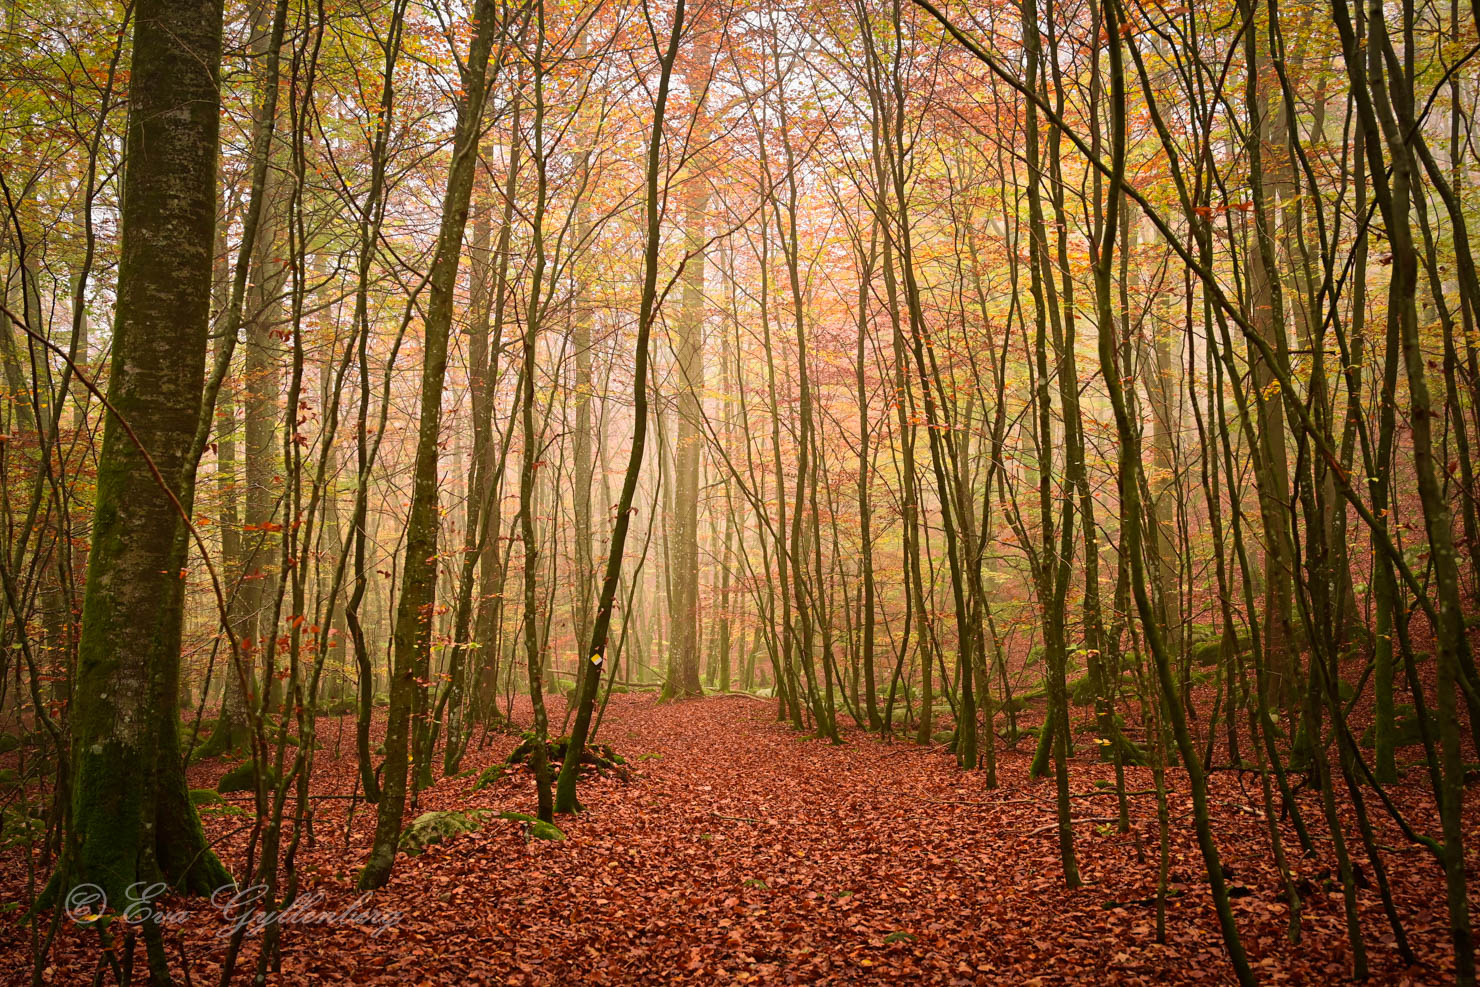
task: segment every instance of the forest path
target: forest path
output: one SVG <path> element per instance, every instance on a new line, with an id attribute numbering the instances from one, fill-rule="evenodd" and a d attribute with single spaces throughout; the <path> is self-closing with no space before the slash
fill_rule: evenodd
<path id="1" fill-rule="evenodd" d="M 570 837 L 565 843 L 525 842 L 514 833 L 475 833 L 399 868 L 392 889 L 403 888 L 414 916 L 420 871 L 477 899 L 467 914 L 478 921 L 468 950 L 442 936 L 438 963 L 455 962 L 473 982 L 552 984 L 656 982 L 719 983 L 894 983 L 1227 982 L 1229 970 L 1207 893 L 1185 883 L 1201 866 L 1183 796 L 1173 795 L 1172 880 L 1188 894 L 1168 907 L 1168 943 L 1155 942 L 1155 799 L 1144 795 L 1131 800 L 1146 855 L 1138 860 L 1137 839 L 1097 823 L 1114 812 L 1114 799 L 1098 794 L 1075 800 L 1082 889 L 1066 890 L 1058 861 L 1052 783 L 1025 780 L 1032 744 L 1000 756 L 1001 789 L 986 791 L 981 773 L 962 774 L 947 752 L 881 742 L 854 730 L 842 746 L 805 738 L 774 720 L 775 705 L 733 695 L 659 705 L 650 695 L 614 696 L 600 737 L 628 757 L 636 773 L 631 785 L 608 779 L 582 786 L 587 813 L 557 820 Z M 1260 822 L 1232 811 L 1220 837 L 1236 883 L 1250 891 L 1235 902 L 1250 952 L 1270 979 L 1325 983 L 1346 973 L 1339 893 L 1307 901 L 1304 947 L 1288 947 L 1275 875 L 1257 841 Z M 533 780 L 521 770 L 491 789 L 455 801 L 532 811 Z M 1079 759 L 1074 766 L 1074 790 L 1087 794 L 1111 769 Z M 1149 788 L 1149 772 L 1133 772 L 1132 789 Z M 1436 937 L 1431 956 L 1444 956 L 1443 941 Z"/>
<path id="2" fill-rule="evenodd" d="M 356 917 L 319 923 L 294 914 L 282 918 L 282 964 L 270 983 L 404 985 L 817 984 L 1230 983 L 1180 772 L 1169 773 L 1171 887 L 1165 944 L 1155 942 L 1157 831 L 1154 796 L 1131 796 L 1132 834 L 1113 832 L 1114 798 L 1095 786 L 1114 776 L 1086 752 L 1072 762 L 1076 847 L 1084 888 L 1066 890 L 1058 857 L 1053 783 L 1026 779 L 1032 743 L 999 752 L 999 789 L 988 791 L 982 772 L 962 773 L 945 750 L 882 742 L 852 728 L 841 746 L 805 737 L 776 722 L 773 702 L 729 695 L 663 704 L 647 693 L 612 696 L 600 738 L 626 756 L 634 777 L 583 780 L 584 813 L 558 819 L 565 841 L 527 840 L 522 823 L 500 819 L 397 862 L 389 885 L 365 900 L 354 886 L 376 822 L 374 810 L 357 801 L 352 718 L 321 717 L 313 836 L 297 848 L 300 899 L 314 913 Z M 1232 771 L 1211 778 L 1215 830 L 1243 939 L 1263 983 L 1334 983 L 1349 973 L 1341 899 L 1322 860 L 1294 860 L 1304 899 L 1301 945 L 1287 943 L 1286 915 L 1252 781 L 1246 790 Z M 1399 970 L 1375 889 L 1362 890 L 1358 900 L 1375 983 L 1451 982 L 1441 878 L 1426 856 L 1408 850 L 1388 855 L 1390 875 L 1414 949 L 1432 966 Z M 415 811 L 474 808 L 533 813 L 534 780 L 523 767 L 475 792 L 475 775 L 513 750 L 517 736 L 495 733 L 467 753 L 462 775 L 442 778 L 421 794 Z M 195 983 L 216 983 L 228 928 L 208 902 L 186 899 L 189 921 L 169 934 L 170 950 L 189 958 Z M 87 983 L 97 967 L 96 935 L 64 922 L 51 983 Z M 247 857 L 244 795 L 202 810 L 207 834 L 233 866 Z M 22 982 L 29 933 L 12 923 L 0 924 L 0 983 Z M 216 758 L 191 767 L 192 785 L 211 788 L 232 763 Z M 1308 793 L 1300 797 L 1320 848 L 1327 846 L 1318 802 Z M 0 885 L 24 885 L 20 856 L 0 857 Z M 1423 793 L 1407 786 L 1393 790 L 1411 816 L 1422 811 Z M 1375 818 L 1379 841 L 1398 848 L 1403 839 L 1387 819 Z M 237 978 L 254 968 L 260 935 L 245 942 Z M 1148 769 L 1129 769 L 1127 786 L 1136 793 L 1153 787 Z M 515 720 L 529 722 L 528 700 L 515 700 Z M 552 729 L 558 729 L 563 711 L 558 696 L 551 704 Z"/>

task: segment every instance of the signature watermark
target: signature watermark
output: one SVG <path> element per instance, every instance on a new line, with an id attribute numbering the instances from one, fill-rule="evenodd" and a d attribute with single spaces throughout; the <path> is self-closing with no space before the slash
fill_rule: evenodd
<path id="1" fill-rule="evenodd" d="M 378 908 L 371 904 L 372 892 L 366 892 L 338 908 L 326 906 L 324 892 L 313 891 L 298 895 L 284 907 L 267 907 L 268 887 L 263 883 L 240 888 L 230 884 L 219 888 L 210 897 L 210 906 L 224 923 L 214 936 L 224 939 L 241 932 L 249 936 L 258 935 L 271 926 L 361 926 L 370 928 L 369 934 L 373 939 L 399 924 L 404 915 L 398 910 Z M 189 921 L 195 913 L 189 908 L 167 909 L 160 901 L 170 888 L 163 882 L 138 882 L 125 890 L 126 904 L 116 912 L 116 917 L 131 925 L 155 922 L 164 927 L 178 927 Z M 106 891 L 96 884 L 79 884 L 69 892 L 64 903 L 65 914 L 77 925 L 94 925 L 109 915 Z"/>

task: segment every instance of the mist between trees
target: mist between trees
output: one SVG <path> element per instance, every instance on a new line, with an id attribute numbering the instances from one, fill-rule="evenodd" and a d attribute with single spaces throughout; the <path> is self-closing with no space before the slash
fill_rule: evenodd
<path id="1" fill-rule="evenodd" d="M 1127 832 L 1139 779 L 1154 786 L 1158 935 L 1165 934 L 1171 830 L 1193 829 L 1230 976 L 1253 983 L 1208 794 L 1211 777 L 1235 771 L 1262 820 L 1292 943 L 1301 935 L 1303 860 L 1322 860 L 1341 899 L 1350 974 L 1421 960 L 1474 983 L 1466 778 L 1480 756 L 1480 683 L 1472 648 L 1480 551 L 1474 444 L 1480 437 L 1479 285 L 1473 252 L 1477 12 L 1457 3 L 1281 5 L 1274 0 L 775 3 L 503 0 L 17 1 L 0 13 L 0 270 L 4 273 L 0 688 L 6 846 L 39 977 L 63 931 L 60 904 L 81 884 L 121 905 L 143 881 L 194 894 L 249 884 L 284 908 L 300 893 L 296 857 L 326 797 L 351 798 L 375 832 L 345 847 L 361 891 L 386 885 L 424 792 L 509 734 L 524 734 L 534 817 L 547 824 L 578 812 L 583 781 L 613 691 L 678 703 L 717 692 L 759 697 L 792 729 L 830 742 L 936 745 L 983 792 L 1016 756 L 1055 787 L 1053 831 L 1063 884 L 1081 886 L 1074 775 L 1093 761 L 1114 767 L 1115 828 Z M 1389 885 L 1393 856 L 1412 850 L 1431 863 L 1453 955 L 1417 957 L 1405 930 L 1414 906 Z M 251 806 L 243 854 L 216 853 L 187 774 L 232 763 Z M 314 772 L 327 714 L 353 719 L 348 791 L 329 797 Z M 116 933 L 163 984 L 177 963 L 157 922 Z M 277 970 L 279 933 L 269 927 L 247 966 Z M 104 930 L 97 969 L 125 980 Z M 235 935 L 219 976 L 247 975 Z"/>

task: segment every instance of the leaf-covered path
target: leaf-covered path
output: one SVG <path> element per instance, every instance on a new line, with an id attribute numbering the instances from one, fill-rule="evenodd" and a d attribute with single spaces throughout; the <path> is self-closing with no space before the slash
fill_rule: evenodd
<path id="1" fill-rule="evenodd" d="M 998 754 L 1002 787 L 988 792 L 981 773 L 961 773 L 944 749 L 882 743 L 854 729 L 841 747 L 801 736 L 774 720 L 775 704 L 736 695 L 664 704 L 647 695 L 613 695 L 601 737 L 629 759 L 631 782 L 609 777 L 582 783 L 585 814 L 558 819 L 567 840 L 527 840 L 521 823 L 499 819 L 397 863 L 391 883 L 361 907 L 399 915 L 379 935 L 372 921 L 316 923 L 291 913 L 282 919 L 282 964 L 271 983 L 490 984 L 762 983 L 771 984 L 1225 983 L 1231 980 L 1192 833 L 1189 800 L 1172 773 L 1170 880 L 1166 944 L 1156 942 L 1157 825 L 1154 795 L 1133 795 L 1130 835 L 1114 832 L 1114 795 L 1095 785 L 1114 776 L 1086 756 L 1074 759 L 1072 774 L 1083 889 L 1066 890 L 1058 863 L 1052 783 L 1026 781 L 1032 742 Z M 1330 983 L 1349 973 L 1340 890 L 1319 860 L 1295 860 L 1305 905 L 1300 946 L 1286 942 L 1287 915 L 1258 807 L 1257 782 L 1220 771 L 1212 779 L 1213 812 L 1242 932 L 1262 982 Z M 353 784 L 352 721 L 325 716 L 321 722 L 314 837 L 298 850 L 301 891 L 316 912 L 339 916 L 356 901 L 355 872 L 369 845 L 375 815 L 361 803 L 345 827 Z M 1379 819 L 1379 838 L 1395 851 L 1390 875 L 1415 951 L 1429 965 L 1401 971 L 1388 948 L 1372 949 L 1374 982 L 1444 983 L 1451 979 L 1439 874 L 1424 853 L 1405 849 L 1395 827 Z M 474 771 L 440 780 L 422 795 L 419 809 L 534 810 L 533 778 L 522 768 L 475 792 Z M 187 958 L 195 984 L 216 983 L 227 924 L 205 901 L 174 901 L 190 918 L 166 934 L 170 952 Z M 65 924 L 47 981 L 62 984 L 89 982 L 98 959 L 92 934 Z M 245 854 L 243 809 L 205 808 L 207 832 L 233 861 Z M 25 977 L 28 933 L 9 921 L 0 933 L 0 983 Z M 1387 933 L 1376 890 L 1360 892 L 1363 929 L 1374 940 Z M 464 764 L 477 770 L 503 759 L 517 738 L 495 735 Z M 191 767 L 192 785 L 213 786 L 228 764 L 215 760 Z M 259 939 L 248 938 L 236 976 L 250 977 Z M 1151 772 L 1138 768 L 1127 779 L 1133 793 L 1152 789 Z M 1307 820 L 1319 821 L 1319 806 L 1306 794 Z M 6 880 L 23 880 L 11 857 Z"/>
<path id="2" fill-rule="evenodd" d="M 774 721 L 775 705 L 737 696 L 661 705 L 646 696 L 614 697 L 602 738 L 632 758 L 636 779 L 588 786 L 588 812 L 577 821 L 563 820 L 567 842 L 524 841 L 511 823 L 462 838 L 399 869 L 389 895 L 410 913 L 397 937 L 423 937 L 431 950 L 421 967 L 435 982 L 458 977 L 494 983 L 858 983 L 1185 982 L 1220 983 L 1231 978 L 1204 886 L 1185 794 L 1172 793 L 1171 887 L 1166 945 L 1155 940 L 1156 831 L 1154 795 L 1132 798 L 1132 835 L 1113 832 L 1114 799 L 1092 786 L 1111 772 L 1081 759 L 1074 766 L 1083 889 L 1066 891 L 1057 860 L 1051 783 L 1026 783 L 1031 742 L 1003 756 L 1004 786 L 988 793 L 979 774 L 958 773 L 949 754 L 905 744 L 885 745 L 855 731 L 843 747 L 804 738 Z M 1226 774 L 1213 784 L 1219 833 L 1237 897 L 1234 904 L 1262 980 L 1327 983 L 1348 973 L 1339 888 L 1324 889 L 1320 869 L 1311 864 L 1301 947 L 1285 942 L 1287 917 L 1251 798 Z M 1418 953 L 1438 965 L 1427 969 L 1375 968 L 1378 979 L 1445 982 L 1447 953 L 1434 868 L 1414 852 L 1392 876 L 1401 896 L 1414 902 L 1408 917 Z M 533 805 L 533 781 L 521 771 L 491 790 L 447 800 L 527 810 Z M 1380 936 L 1382 918 L 1375 892 L 1363 892 L 1363 926 Z M 377 967 L 398 950 L 390 943 L 364 960 Z M 1135 772 L 1131 790 L 1150 789 L 1150 772 Z"/>

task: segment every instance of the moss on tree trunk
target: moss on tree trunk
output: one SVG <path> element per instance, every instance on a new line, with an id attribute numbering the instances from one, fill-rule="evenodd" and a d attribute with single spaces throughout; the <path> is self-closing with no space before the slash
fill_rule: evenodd
<path id="1" fill-rule="evenodd" d="M 118 906 L 132 883 L 162 879 L 185 891 L 206 892 L 231 880 L 208 846 L 189 798 L 180 756 L 176 707 L 188 541 L 180 512 L 191 507 L 182 480 L 203 390 L 211 280 L 220 104 L 218 85 L 223 11 L 220 0 L 142 0 L 136 5 L 122 217 L 122 245 L 108 397 L 115 413 L 107 418 L 99 463 L 94 528 L 83 610 L 73 728 L 73 807 L 69 883 L 97 883 Z M 140 446 L 171 490 L 163 490 Z"/>

